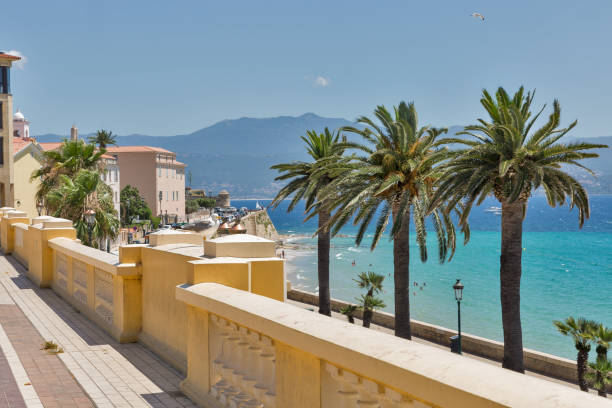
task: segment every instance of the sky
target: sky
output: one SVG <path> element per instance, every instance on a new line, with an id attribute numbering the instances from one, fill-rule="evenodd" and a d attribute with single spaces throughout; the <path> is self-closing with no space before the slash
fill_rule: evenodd
<path id="1" fill-rule="evenodd" d="M 99 1 L 19 1 L 2 2 L 2 23 L 0 27 L 0 50 L 18 50 L 27 60 L 11 72 L 14 102 L 31 122 L 32 134 L 54 133 L 67 134 L 73 122 L 84 133 L 104 128 L 119 134 L 175 135 L 189 133 L 228 118 L 251 117 L 297 116 L 310 111 L 322 116 L 351 119 L 372 113 L 377 105 L 393 106 L 403 100 L 415 102 L 421 123 L 442 126 L 470 124 L 484 114 L 479 102 L 482 88 L 491 90 L 501 86 L 512 92 L 521 85 L 537 90 L 535 101 L 538 105 L 560 99 L 563 124 L 579 119 L 574 135 L 583 137 L 612 135 L 610 124 L 612 84 L 612 1 L 606 0 L 583 2 L 561 0 L 513 1 L 360 1 L 203 1 Z M 471 16 L 475 11 L 485 16 L 485 22 Z"/>

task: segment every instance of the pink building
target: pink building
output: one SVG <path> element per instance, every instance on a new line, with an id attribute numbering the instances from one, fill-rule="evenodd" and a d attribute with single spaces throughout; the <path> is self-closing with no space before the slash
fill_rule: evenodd
<path id="1" fill-rule="evenodd" d="M 117 157 L 118 163 L 121 173 L 121 189 L 128 185 L 136 187 L 151 209 L 154 215 L 159 216 L 168 215 L 168 222 L 173 222 L 175 218 L 182 222 L 185 218 L 185 164 L 177 161 L 175 153 L 161 148 L 145 146 L 108 146 L 107 153 Z"/>

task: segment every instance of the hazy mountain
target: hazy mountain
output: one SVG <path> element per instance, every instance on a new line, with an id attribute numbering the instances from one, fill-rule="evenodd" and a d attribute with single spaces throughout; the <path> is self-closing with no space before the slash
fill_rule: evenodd
<path id="1" fill-rule="evenodd" d="M 331 129 L 354 124 L 347 120 L 339 118 L 324 118 L 311 113 L 307 113 L 298 117 L 283 116 L 272 118 L 243 118 L 232 120 L 225 120 L 187 135 L 165 136 L 150 136 L 138 134 L 117 137 L 118 145 L 147 145 L 161 147 L 176 152 L 178 160 L 186 163 L 192 174 L 192 186 L 216 192 L 223 188 L 228 189 L 233 197 L 254 198 L 272 197 L 282 185 L 274 181 L 277 173 L 269 169 L 271 165 L 296 160 L 306 160 L 307 156 L 300 136 L 310 129 L 322 130 L 326 126 Z M 588 160 L 586 164 L 598 174 L 598 179 L 579 171 L 573 173 L 580 177 L 592 193 L 612 193 L 612 149 L 600 149 L 601 158 Z M 579 139 L 586 142 L 612 145 L 612 137 L 600 137 Z M 51 134 L 37 136 L 39 142 L 60 141 L 67 136 Z M 451 126 L 447 135 L 452 135 L 461 130 L 462 126 Z"/>

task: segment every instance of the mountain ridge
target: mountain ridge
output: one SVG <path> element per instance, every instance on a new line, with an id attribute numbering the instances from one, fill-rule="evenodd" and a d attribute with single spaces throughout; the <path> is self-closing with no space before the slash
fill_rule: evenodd
<path id="1" fill-rule="evenodd" d="M 250 198 L 273 197 L 283 184 L 273 181 L 278 172 L 270 170 L 270 166 L 283 162 L 309 159 L 299 136 L 312 129 L 322 131 L 325 126 L 334 129 L 356 123 L 342 118 L 327 118 L 309 112 L 298 116 L 281 116 L 265 118 L 244 117 L 224 120 L 186 134 L 167 136 L 152 136 L 140 134 L 117 136 L 118 146 L 133 145 L 150 145 L 167 149 L 176 152 L 178 160 L 186 163 L 192 174 L 192 187 L 215 192 L 225 188 L 235 197 Z M 612 193 L 612 149 L 600 150 L 601 158 L 597 159 L 589 159 L 586 164 L 601 176 L 596 180 L 580 172 L 575 172 L 593 193 Z M 53 134 L 43 134 L 36 137 L 39 142 L 57 142 L 69 136 Z M 572 139 L 594 143 L 603 143 L 612 146 L 612 136 Z M 453 135 L 464 126 L 450 126 L 448 134 Z M 85 139 L 93 133 L 80 135 Z"/>

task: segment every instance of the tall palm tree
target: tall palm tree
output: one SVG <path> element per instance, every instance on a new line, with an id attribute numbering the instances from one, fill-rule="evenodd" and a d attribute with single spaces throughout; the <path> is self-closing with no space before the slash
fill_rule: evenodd
<path id="1" fill-rule="evenodd" d="M 561 334 L 568 336 L 571 336 L 574 341 L 577 352 L 577 372 L 579 388 L 583 391 L 588 391 L 588 385 L 585 376 L 587 368 L 589 350 L 591 350 L 591 342 L 593 338 L 592 334 L 597 325 L 595 322 L 581 318 L 576 319 L 570 316 L 563 321 L 554 321 L 553 323 Z"/>
<path id="2" fill-rule="evenodd" d="M 459 224 L 466 222 L 474 202 L 480 205 L 487 196 L 493 195 L 502 205 L 501 230 L 500 291 L 504 337 L 503 367 L 524 373 L 522 335 L 520 312 L 520 290 L 522 247 L 522 228 L 528 200 L 533 191 L 542 188 L 550 206 L 562 205 L 569 200 L 570 208 L 577 207 L 580 227 L 589 215 L 589 202 L 587 192 L 577 180 L 562 169 L 561 165 L 573 165 L 590 171 L 579 163 L 580 159 L 598 157 L 596 153 L 585 151 L 608 146 L 576 142 L 567 144 L 557 142 L 576 126 L 576 121 L 565 128 L 560 128 L 560 107 L 558 101 L 553 101 L 553 111 L 546 122 L 536 130 L 532 130 L 544 107 L 532 117 L 531 106 L 534 94 L 521 87 L 512 98 L 500 87 L 493 98 L 485 89 L 481 102 L 490 117 L 489 121 L 480 118 L 478 125 L 467 126 L 461 134 L 468 135 L 472 139 L 456 139 L 452 141 L 468 147 L 454 151 L 454 158 L 447 164 L 433 203 L 448 201 L 450 205 L 463 201 L 466 207 Z"/>
<path id="3" fill-rule="evenodd" d="M 306 136 L 300 136 L 306 145 L 307 151 L 313 161 L 309 162 L 298 161 L 289 163 L 275 165 L 271 167 L 282 173 L 275 180 L 292 180 L 281 189 L 270 205 L 274 208 L 283 200 L 289 196 L 293 196 L 287 210 L 291 212 L 303 198 L 307 209 L 311 216 L 318 215 L 318 273 L 319 295 L 319 313 L 324 315 L 331 316 L 331 308 L 329 280 L 330 231 L 327 225 L 330 217 L 330 210 L 324 205 L 326 201 L 320 201 L 319 194 L 323 187 L 331 182 L 334 177 L 329 171 L 325 170 L 325 166 L 339 159 L 343 153 L 344 149 L 340 140 L 340 133 L 331 131 L 326 127 L 323 133 L 317 134 L 315 130 L 308 131 Z"/>
<path id="4" fill-rule="evenodd" d="M 79 170 L 84 169 L 102 171 L 104 164 L 100 159 L 106 150 L 96 148 L 94 144 L 87 144 L 82 140 L 71 141 L 65 139 L 58 149 L 44 152 L 43 155 L 43 165 L 32 173 L 31 180 L 40 179 L 40 184 L 36 194 L 37 201 L 43 202 L 48 214 L 50 210 L 46 204 L 45 197 L 50 191 L 59 186 L 62 174 L 71 177 L 77 174 Z"/>
<path id="5" fill-rule="evenodd" d="M 383 300 L 375 296 L 382 291 L 382 284 L 384 280 L 384 276 L 370 271 L 359 273 L 357 279 L 354 279 L 360 288 L 367 290 L 366 294 L 361 296 L 360 301 L 362 306 L 361 307 L 363 311 L 363 327 L 369 328 L 372 318 L 374 309 L 379 308 L 383 308 L 386 306 Z"/>
<path id="6" fill-rule="evenodd" d="M 448 150 L 440 147 L 445 141 L 437 138 L 447 130 L 427 127 L 418 127 L 417 113 L 413 103 L 401 102 L 392 115 L 384 106 L 378 106 L 374 113 L 379 124 L 365 116 L 356 119 L 364 128 L 346 127 L 341 130 L 360 135 L 366 144 L 346 143 L 347 147 L 355 148 L 364 155 L 335 162 L 331 166 L 339 177 L 325 187 L 322 194 L 328 202 L 329 208 L 338 208 L 331 220 L 334 235 L 352 218 L 355 225 L 360 225 L 356 238 L 356 245 L 360 244 L 371 221 L 377 218 L 371 250 L 375 248 L 391 220 L 392 224 L 390 235 L 393 240 L 394 272 L 395 336 L 411 339 L 409 300 L 409 229 L 412 211 L 421 260 L 425 263 L 427 255 L 425 220 L 428 214 L 429 201 L 439 174 L 436 165 L 447 157 Z M 438 240 L 440 263 L 451 258 L 455 248 L 455 228 L 448 213 L 434 209 L 430 213 Z M 469 228 L 464 224 L 463 231 L 468 239 Z"/>
<path id="7" fill-rule="evenodd" d="M 57 217 L 67 218 L 73 221 L 79 239 L 89 246 L 99 247 L 98 243 L 107 238 L 114 239 L 118 234 L 120 223 L 113 204 L 112 191 L 100 178 L 99 173 L 95 171 L 82 169 L 72 177 L 61 175 L 60 185 L 52 189 L 47 195 L 45 201 L 49 207 L 50 213 Z M 96 212 L 95 219 L 90 235 L 89 227 L 85 221 L 85 213 L 88 209 Z"/>
<path id="8" fill-rule="evenodd" d="M 108 131 L 103 129 L 97 131 L 95 136 L 90 136 L 88 139 L 89 143 L 93 144 L 98 145 L 100 149 L 104 149 L 110 145 L 116 145 L 116 136 L 113 135 L 112 131 Z"/>

